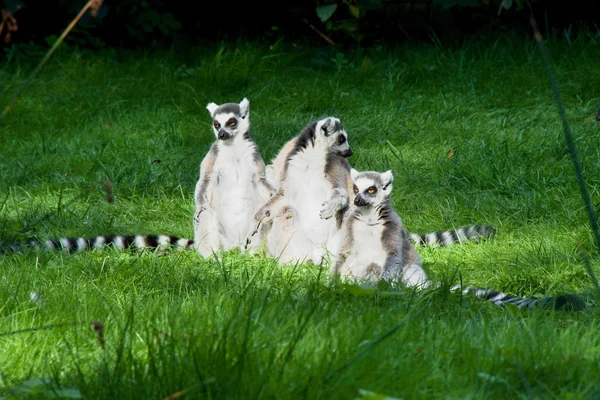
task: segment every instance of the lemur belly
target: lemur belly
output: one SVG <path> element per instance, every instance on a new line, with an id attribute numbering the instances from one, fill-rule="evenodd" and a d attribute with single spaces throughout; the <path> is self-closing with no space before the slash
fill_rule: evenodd
<path id="1" fill-rule="evenodd" d="M 307 149 L 303 152 L 299 153 L 289 162 L 286 180 L 283 184 L 288 203 L 296 209 L 299 216 L 300 223 L 305 233 L 316 246 L 324 246 L 335 228 L 335 217 L 328 220 L 321 219 L 319 214 L 324 202 L 330 199 L 333 191 L 331 184 L 327 181 L 324 175 L 325 161 L 325 153 L 321 150 Z"/>
<path id="2" fill-rule="evenodd" d="M 267 244 L 267 248 L 270 255 L 277 258 L 282 263 L 288 263 L 303 262 L 307 260 L 312 251 L 313 245 L 312 241 L 308 238 L 299 224 L 296 211 L 290 206 L 286 204 L 275 217 L 273 221 L 272 227 L 268 235 Z"/>
<path id="3" fill-rule="evenodd" d="M 381 237 L 383 230 L 383 224 L 373 225 L 369 225 L 364 221 L 356 221 L 353 226 L 353 244 L 352 249 L 345 262 L 339 272 L 341 276 L 351 277 L 358 279 L 369 277 L 375 274 L 380 275 L 383 269 L 388 255 L 382 245 Z"/>
<path id="4" fill-rule="evenodd" d="M 230 247 L 240 246 L 249 228 L 251 220 L 259 205 L 260 199 L 258 188 L 255 184 L 257 180 L 254 172 L 256 168 L 249 164 L 253 162 L 250 154 L 228 156 L 224 154 L 215 167 L 211 182 L 213 186 L 213 195 L 210 201 L 211 207 L 216 211 L 220 230 L 226 234 Z"/>

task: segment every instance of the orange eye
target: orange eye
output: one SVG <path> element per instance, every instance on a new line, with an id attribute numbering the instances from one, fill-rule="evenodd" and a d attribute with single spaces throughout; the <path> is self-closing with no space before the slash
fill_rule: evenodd
<path id="1" fill-rule="evenodd" d="M 372 194 L 376 193 L 377 191 L 378 190 L 374 187 L 371 187 L 367 189 L 367 193 Z"/>
<path id="2" fill-rule="evenodd" d="M 358 193 L 359 190 L 358 189 L 356 185 L 355 187 L 354 185 L 353 190 L 355 194 Z"/>
<path id="3" fill-rule="evenodd" d="M 221 125 L 217 122 L 215 122 L 214 125 L 215 129 L 220 129 Z"/>

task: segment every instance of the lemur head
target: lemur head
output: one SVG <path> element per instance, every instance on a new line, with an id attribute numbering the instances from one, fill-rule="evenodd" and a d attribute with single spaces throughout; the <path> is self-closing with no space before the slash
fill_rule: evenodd
<path id="1" fill-rule="evenodd" d="M 247 133 L 250 127 L 249 112 L 249 102 L 247 98 L 244 98 L 239 104 L 235 103 L 227 103 L 220 105 L 211 102 L 206 107 L 213 119 L 213 130 L 217 139 L 225 141 L 232 139 L 237 135 Z"/>
<path id="2" fill-rule="evenodd" d="M 323 143 L 328 150 L 328 153 L 333 153 L 346 158 L 352 156 L 352 151 L 348 142 L 348 136 L 343 126 L 338 118 L 332 117 L 327 117 L 316 122 L 315 131 L 315 141 L 318 143 Z"/>
<path id="3" fill-rule="evenodd" d="M 353 190 L 355 195 L 354 204 L 359 207 L 370 206 L 377 205 L 389 199 L 392 188 L 393 176 L 391 170 L 381 173 L 372 171 L 360 172 L 354 169 L 351 169 L 351 176 L 353 183 Z"/>

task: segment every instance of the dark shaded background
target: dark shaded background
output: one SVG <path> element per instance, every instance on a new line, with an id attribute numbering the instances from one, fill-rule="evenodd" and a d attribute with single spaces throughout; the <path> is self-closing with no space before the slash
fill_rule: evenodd
<path id="1" fill-rule="evenodd" d="M 500 32 L 511 32 L 521 35 L 532 35 L 528 16 L 533 12 L 543 33 L 547 35 L 575 35 L 582 30 L 597 32 L 600 25 L 600 4 L 595 0 L 538 0 L 529 2 L 513 0 L 509 8 L 500 11 L 502 0 L 337 0 L 245 1 L 227 0 L 221 1 L 105 0 L 97 17 L 85 16 L 68 39 L 72 44 L 93 48 L 118 46 L 132 48 L 169 46 L 175 43 L 192 45 L 239 38 L 274 41 L 280 38 L 325 44 L 325 40 L 309 27 L 308 22 L 335 42 L 346 46 L 369 45 L 379 42 L 430 41 L 435 38 L 448 42 L 475 36 L 495 35 Z M 45 44 L 60 34 L 86 2 L 82 0 L 0 0 L 1 8 L 11 11 L 18 22 L 18 31 L 12 34 L 9 43 L 0 42 L 0 46 L 7 47 L 15 43 L 30 43 Z M 338 7 L 333 16 L 324 24 L 316 13 L 317 5 L 337 3 Z M 360 11 L 359 18 L 350 14 L 348 3 L 357 6 Z"/>

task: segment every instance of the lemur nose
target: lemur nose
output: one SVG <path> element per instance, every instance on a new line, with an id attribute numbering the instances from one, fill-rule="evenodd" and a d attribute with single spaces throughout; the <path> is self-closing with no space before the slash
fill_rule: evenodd
<path id="1" fill-rule="evenodd" d="M 363 206 L 367 204 L 363 197 L 359 195 L 357 195 L 354 200 L 354 204 L 357 206 Z"/>
<path id="2" fill-rule="evenodd" d="M 224 130 L 220 130 L 218 133 L 218 139 L 223 140 L 228 139 L 230 135 L 225 131 Z"/>

